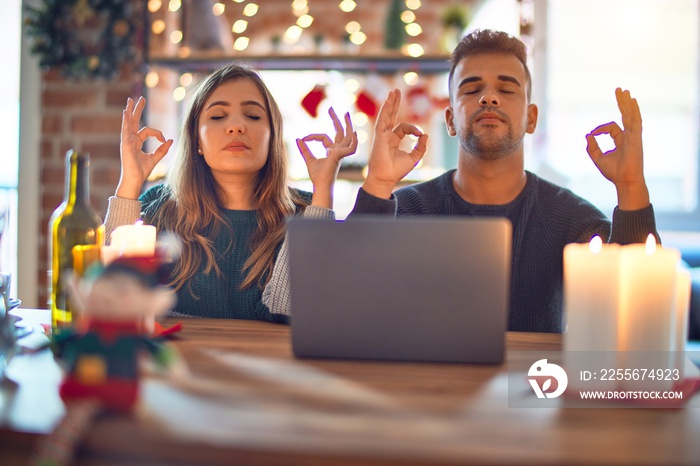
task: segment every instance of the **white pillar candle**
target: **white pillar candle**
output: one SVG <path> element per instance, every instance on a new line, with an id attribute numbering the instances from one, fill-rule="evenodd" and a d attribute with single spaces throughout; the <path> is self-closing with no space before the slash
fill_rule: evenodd
<path id="1" fill-rule="evenodd" d="M 672 337 L 675 327 L 676 271 L 681 256 L 677 249 L 666 249 L 656 245 L 654 237 L 650 235 L 646 244 L 634 244 L 623 246 L 621 252 L 621 270 L 620 347 L 621 351 L 672 351 Z"/>
<path id="2" fill-rule="evenodd" d="M 113 231 L 111 236 L 110 247 L 115 248 L 119 256 L 150 256 L 155 253 L 156 239 L 156 230 L 155 226 L 149 225 L 145 225 L 141 222 L 138 222 L 134 225 L 123 225 L 118 227 Z"/>
<path id="3" fill-rule="evenodd" d="M 101 259 L 103 266 L 107 266 L 118 257 L 120 252 L 118 247 L 109 245 L 105 245 L 101 247 Z"/>
<path id="4" fill-rule="evenodd" d="M 634 244 L 623 246 L 621 254 L 621 293 L 619 331 L 621 359 L 621 366 L 626 369 L 666 370 L 672 368 L 674 364 L 672 353 L 676 328 L 676 273 L 681 254 L 675 249 L 665 249 L 657 245 L 653 236 L 649 235 L 646 245 Z M 674 385 L 672 380 L 646 380 L 631 380 L 622 382 L 623 387 L 638 389 L 670 389 Z"/>
<path id="5" fill-rule="evenodd" d="M 589 244 L 568 244 L 564 249 L 564 305 L 567 330 L 564 341 L 566 351 L 617 351 L 619 287 L 620 246 L 616 244 L 603 245 L 600 236 L 595 236 Z"/>
<path id="6" fill-rule="evenodd" d="M 569 374 L 578 374 L 583 370 L 591 370 L 591 367 L 601 367 L 613 369 L 617 366 L 619 287 L 620 246 L 616 244 L 603 244 L 600 236 L 594 236 L 589 244 L 568 244 L 564 249 L 564 306 L 566 322 L 566 333 L 564 337 L 564 363 Z M 584 382 L 577 377 L 571 376 L 568 385 L 572 389 L 610 389 L 610 383 L 602 381 L 598 377 Z"/>

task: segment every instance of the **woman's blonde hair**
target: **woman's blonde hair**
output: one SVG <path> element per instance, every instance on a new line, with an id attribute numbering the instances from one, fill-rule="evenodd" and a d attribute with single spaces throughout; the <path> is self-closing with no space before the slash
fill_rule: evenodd
<path id="1" fill-rule="evenodd" d="M 205 261 L 205 273 L 215 272 L 220 277 L 221 271 L 216 262 L 213 239 L 225 228 L 229 228 L 220 211 L 224 193 L 214 178 L 204 158 L 198 154 L 199 142 L 199 119 L 206 101 L 219 86 L 230 81 L 246 79 L 254 83 L 263 95 L 268 112 L 271 133 L 267 161 L 258 174 L 254 194 L 257 201 L 257 228 L 250 240 L 251 255 L 243 267 L 247 274 L 240 288 L 246 288 L 256 283 L 262 288 L 269 280 L 274 262 L 276 249 L 283 240 L 286 232 L 285 219 L 306 203 L 287 186 L 287 157 L 283 137 L 281 113 L 273 97 L 257 72 L 243 65 L 233 64 L 216 71 L 200 83 L 192 99 L 181 132 L 178 150 L 170 165 L 167 180 L 168 189 L 164 190 L 164 199 L 161 207 L 155 212 L 146 212 L 146 218 L 160 230 L 170 230 L 182 240 L 182 251 L 172 275 L 172 285 L 179 290 L 198 270 Z"/>

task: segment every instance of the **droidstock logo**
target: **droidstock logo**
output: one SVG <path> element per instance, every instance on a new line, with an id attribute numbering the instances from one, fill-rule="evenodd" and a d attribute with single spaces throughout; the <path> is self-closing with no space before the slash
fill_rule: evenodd
<path id="1" fill-rule="evenodd" d="M 535 362 L 530 368 L 528 372 L 528 380 L 538 398 L 555 398 L 561 395 L 566 389 L 568 382 L 568 378 L 566 373 L 563 368 L 556 364 L 548 363 L 546 359 L 542 359 Z"/>

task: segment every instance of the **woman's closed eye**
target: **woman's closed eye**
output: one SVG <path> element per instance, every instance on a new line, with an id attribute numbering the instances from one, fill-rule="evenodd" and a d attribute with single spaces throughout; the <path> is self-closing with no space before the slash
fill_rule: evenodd
<path id="1" fill-rule="evenodd" d="M 207 118 L 211 120 L 220 120 L 224 119 L 228 117 L 229 113 L 220 108 L 221 107 L 213 109 L 205 114 L 206 118 Z"/>

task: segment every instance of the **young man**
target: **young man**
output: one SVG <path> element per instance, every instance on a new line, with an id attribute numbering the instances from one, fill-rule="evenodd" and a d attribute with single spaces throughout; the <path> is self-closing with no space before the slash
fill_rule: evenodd
<path id="1" fill-rule="evenodd" d="M 588 153 L 602 174 L 616 186 L 618 201 L 611 223 L 596 207 L 566 189 L 545 181 L 524 169 L 524 135 L 535 131 L 538 115 L 537 106 L 530 102 L 531 84 L 524 43 L 500 31 L 478 30 L 464 37 L 453 52 L 449 77 L 450 106 L 444 111 L 448 134 L 459 139 L 458 166 L 435 179 L 393 191 L 396 185 L 415 165 L 426 152 L 427 136 L 408 123 L 395 124 L 401 95 L 397 89 L 390 93 L 378 116 L 366 181 L 360 191 L 352 214 L 378 214 L 458 216 L 496 216 L 509 218 L 513 228 L 509 323 L 508 330 L 515 331 L 560 332 L 565 331 L 562 304 L 563 247 L 569 242 L 587 242 L 596 234 L 605 240 L 623 244 L 645 241 L 649 233 L 657 234 L 654 215 L 643 173 L 642 128 L 639 106 L 627 91 L 615 90 L 624 130 L 613 122 L 599 126 L 586 136 Z M 615 149 L 604 154 L 593 136 L 609 133 L 615 143 Z M 399 149 L 399 143 L 408 134 L 419 137 L 411 153 Z"/>

